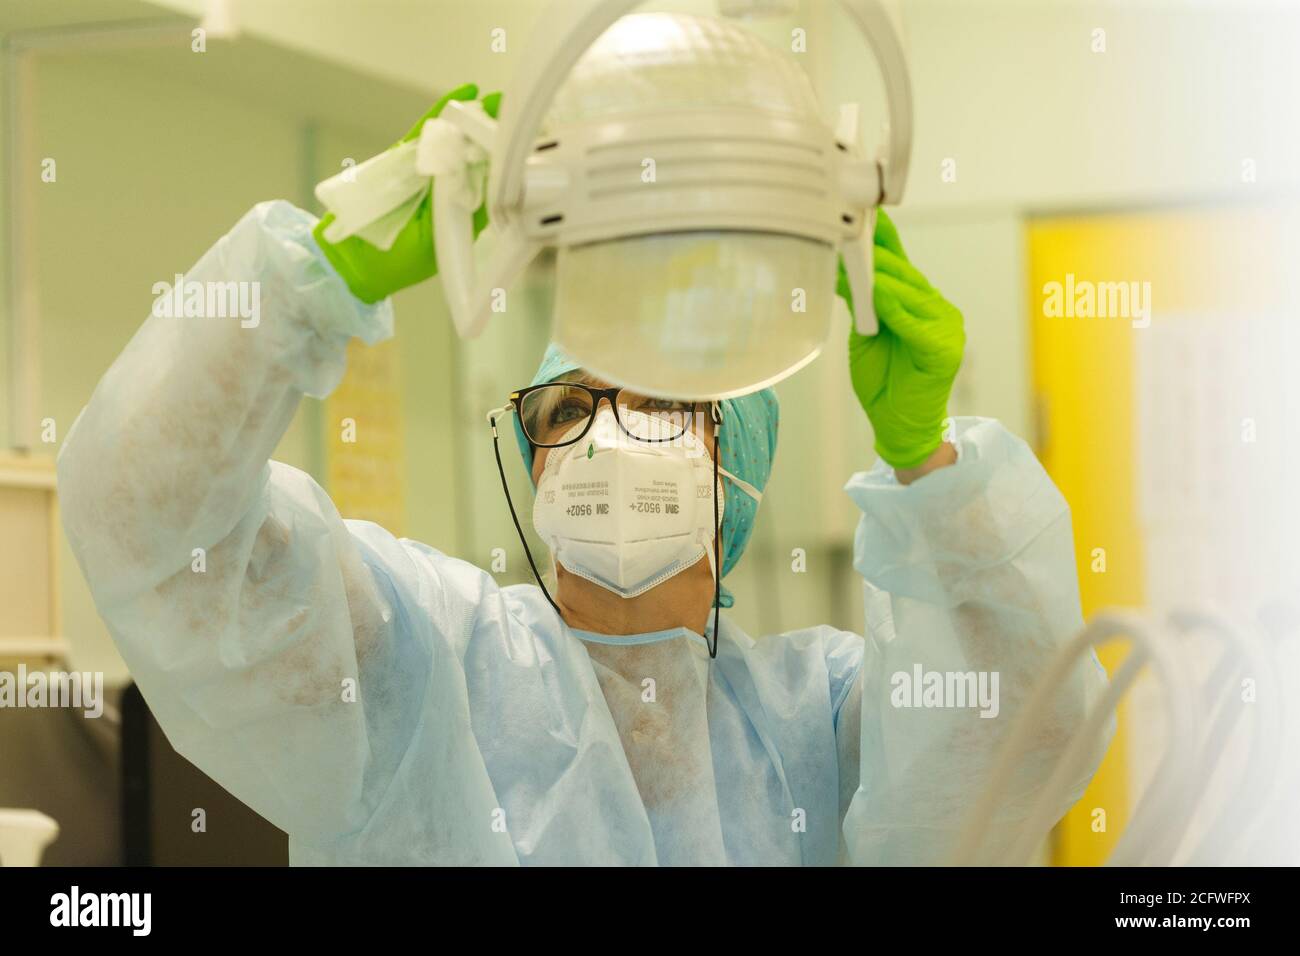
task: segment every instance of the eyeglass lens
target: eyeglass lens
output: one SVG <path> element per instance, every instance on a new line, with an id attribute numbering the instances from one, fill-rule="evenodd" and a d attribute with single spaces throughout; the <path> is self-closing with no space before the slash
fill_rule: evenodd
<path id="1" fill-rule="evenodd" d="M 536 445 L 551 447 L 577 440 L 597 410 L 593 393 L 585 387 L 566 383 L 552 383 L 528 392 L 520 403 L 521 420 L 527 437 Z M 623 388 L 617 394 L 614 411 L 620 425 L 632 437 L 645 441 L 663 441 L 678 438 L 689 428 L 693 405 L 687 402 L 647 397 Z"/>

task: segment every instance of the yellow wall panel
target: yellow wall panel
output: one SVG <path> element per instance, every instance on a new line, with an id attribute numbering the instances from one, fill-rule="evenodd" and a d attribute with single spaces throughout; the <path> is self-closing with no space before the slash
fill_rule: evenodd
<path id="1" fill-rule="evenodd" d="M 403 400 L 396 340 L 389 340 L 369 348 L 356 338 L 349 343 L 347 372 L 338 388 L 326 399 L 323 426 L 327 437 L 327 489 L 342 517 L 374 521 L 398 537 L 406 535 L 407 513 L 405 491 L 406 460 L 404 434 Z"/>
<path id="2" fill-rule="evenodd" d="M 1051 317 L 1044 313 L 1045 287 L 1050 282 L 1150 282 L 1151 322 L 1176 321 L 1177 315 L 1208 311 L 1233 312 L 1268 304 L 1286 277 L 1277 272 L 1277 257 L 1268 254 L 1273 230 L 1264 210 L 1191 209 L 1051 218 L 1034 221 L 1028 229 L 1029 306 L 1039 457 L 1071 505 L 1084 616 L 1108 606 L 1141 606 L 1144 602 L 1143 542 L 1137 500 L 1135 341 L 1144 330 L 1128 318 Z M 1125 710 L 1121 709 L 1119 732 L 1092 786 L 1056 830 L 1053 861 L 1062 865 L 1093 865 L 1105 862 L 1127 822 L 1129 807 Z M 1112 673 L 1126 652 L 1120 645 L 1103 649 L 1101 661 Z M 1106 810 L 1106 832 L 1093 832 L 1094 809 Z M 1104 549 L 1105 570 L 1100 572 L 1095 549 Z"/>

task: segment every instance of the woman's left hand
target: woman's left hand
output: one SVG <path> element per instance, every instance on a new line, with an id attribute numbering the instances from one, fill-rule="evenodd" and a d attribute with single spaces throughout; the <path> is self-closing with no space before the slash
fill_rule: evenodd
<path id="1" fill-rule="evenodd" d="M 914 469 L 926 463 L 942 444 L 948 401 L 962 357 L 965 337 L 961 312 L 944 298 L 907 259 L 897 231 L 883 209 L 878 209 L 874 243 L 874 305 L 880 328 L 875 336 L 863 336 L 851 327 L 849 345 L 851 382 L 875 432 L 875 450 L 887 463 L 900 470 Z M 847 275 L 841 260 L 836 292 L 853 308 Z"/>

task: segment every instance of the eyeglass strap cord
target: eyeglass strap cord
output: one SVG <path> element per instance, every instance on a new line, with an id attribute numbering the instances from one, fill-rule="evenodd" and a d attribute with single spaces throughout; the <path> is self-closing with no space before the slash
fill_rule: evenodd
<path id="1" fill-rule="evenodd" d="M 549 592 L 539 572 L 521 527 L 513 502 L 504 470 L 499 448 L 499 438 L 495 417 L 489 414 L 489 421 L 492 430 L 494 453 L 503 488 L 513 523 L 528 560 L 530 567 L 539 586 L 547 600 L 563 621 L 563 615 L 558 605 Z"/>
<path id="2" fill-rule="evenodd" d="M 714 514 L 715 590 L 713 640 L 709 647 L 710 659 L 716 659 L 720 635 L 721 581 L 723 566 L 723 557 L 721 549 L 721 524 L 719 518 L 719 445 L 722 420 L 720 403 L 714 402 L 711 405 L 711 417 L 714 423 L 713 446 L 713 496 Z"/>

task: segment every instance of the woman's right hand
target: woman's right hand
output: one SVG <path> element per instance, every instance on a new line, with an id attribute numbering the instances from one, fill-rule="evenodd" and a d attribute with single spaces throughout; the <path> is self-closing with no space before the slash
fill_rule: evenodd
<path id="1" fill-rule="evenodd" d="M 325 238 L 325 231 L 335 218 L 332 213 L 327 213 L 313 231 L 314 237 L 329 261 L 358 298 L 367 303 L 377 302 L 397 291 L 430 278 L 438 272 L 433 239 L 432 194 L 425 196 L 414 214 L 388 250 L 382 250 L 359 236 L 352 236 L 334 243 Z M 466 84 L 449 92 L 434 104 L 391 149 L 416 139 L 426 121 L 437 117 L 450 100 L 473 101 L 479 97 L 476 84 Z M 495 119 L 499 109 L 501 93 L 491 93 L 481 100 L 485 111 Z M 474 217 L 475 237 L 487 225 L 486 205 L 477 210 Z"/>

